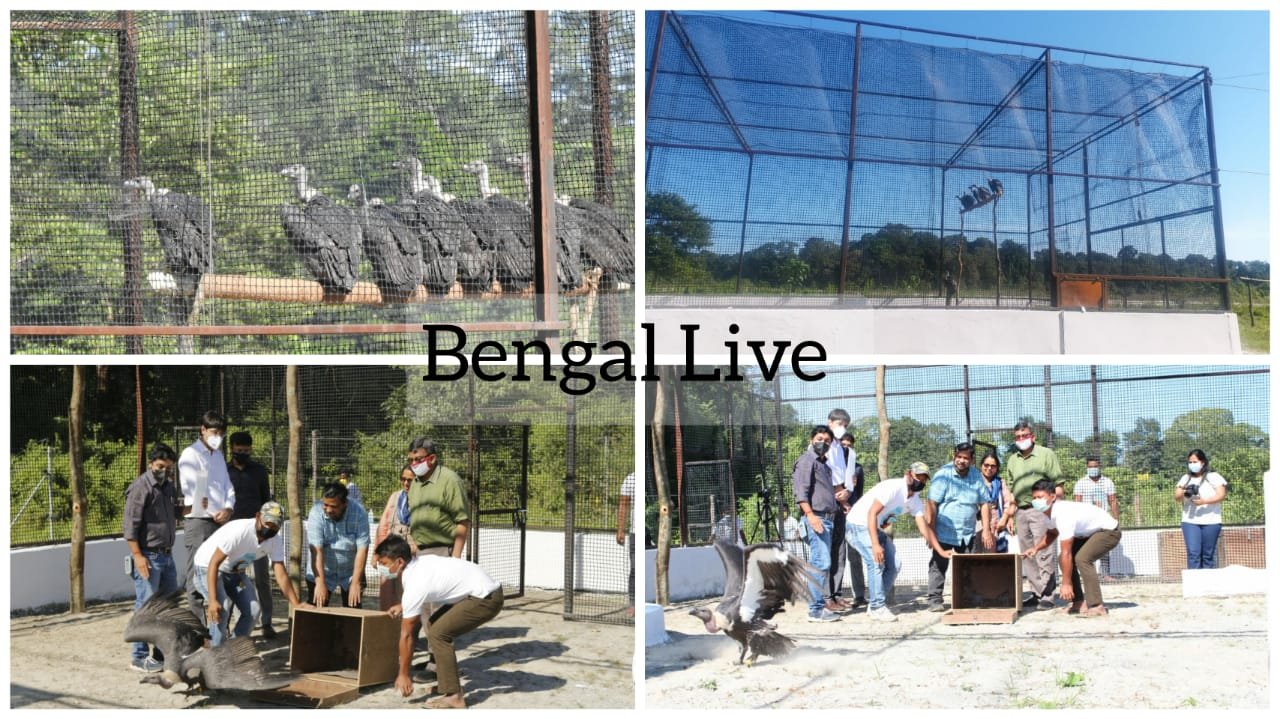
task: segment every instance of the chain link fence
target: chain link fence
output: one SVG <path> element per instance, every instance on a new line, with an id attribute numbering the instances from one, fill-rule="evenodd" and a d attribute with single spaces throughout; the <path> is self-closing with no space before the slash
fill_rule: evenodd
<path id="1" fill-rule="evenodd" d="M 629 12 L 554 12 L 546 15 L 516 12 L 14 12 L 12 16 L 11 266 L 13 349 L 18 352 L 140 353 L 203 352 L 422 352 L 424 323 L 450 323 L 491 337 L 624 338 L 634 325 L 628 298 L 634 279 L 633 198 L 634 14 Z M 544 244 L 535 238 L 534 187 L 555 190 L 543 205 L 550 231 Z"/>
<path id="2" fill-rule="evenodd" d="M 565 614 L 569 617 L 629 624 L 627 584 L 629 557 L 614 541 L 620 486 L 634 464 L 633 385 L 603 382 L 576 409 L 554 383 L 479 382 L 470 377 L 451 382 L 423 382 L 424 368 L 385 366 L 303 366 L 298 370 L 298 397 L 302 419 L 297 450 L 302 512 L 308 512 L 323 486 L 344 472 L 358 486 L 374 527 L 398 481 L 411 439 L 425 435 L 437 443 L 443 463 L 458 473 L 468 489 L 473 524 L 468 553 L 514 592 L 525 584 L 529 566 L 563 561 L 566 583 Z M 228 432 L 250 432 L 254 457 L 267 468 L 275 498 L 285 504 L 289 440 L 284 366 L 103 366 L 90 375 L 85 400 L 86 537 L 119 537 L 126 488 L 140 472 L 139 435 L 146 450 L 160 440 L 180 451 L 197 439 L 192 420 L 211 408 L 228 416 Z M 10 487 L 10 544 L 15 547 L 69 541 L 71 525 L 67 428 L 72 368 L 65 366 L 12 367 Z M 547 546 L 565 546 L 562 557 L 548 556 Z M 538 532 L 540 544 L 529 544 L 529 532 Z"/>
<path id="3" fill-rule="evenodd" d="M 1132 581 L 1176 581 L 1187 562 L 1180 529 L 1181 505 L 1173 499 L 1174 485 L 1186 471 L 1187 454 L 1198 447 L 1207 453 L 1211 467 L 1230 483 L 1223 505 L 1219 563 L 1265 568 L 1263 474 L 1269 467 L 1269 370 L 1264 367 L 1226 366 L 956 366 L 885 367 L 884 400 L 890 425 L 887 464 L 881 468 L 875 367 L 827 367 L 824 380 L 809 383 L 785 373 L 770 383 L 756 378 L 740 384 L 682 383 L 674 394 L 680 403 L 680 424 L 671 408 L 666 425 L 675 542 L 691 545 L 708 543 L 705 521 L 706 489 L 698 467 L 730 467 L 738 517 L 748 542 L 778 541 L 782 534 L 781 509 L 796 514 L 790 475 L 814 425 L 826 425 L 829 410 L 842 407 L 853 417 L 849 430 L 869 489 L 882 479 L 900 478 L 910 463 L 921 460 L 935 470 L 951 461 L 953 446 L 963 440 L 996 450 L 1002 462 L 1012 450 L 1012 425 L 1025 418 L 1034 424 L 1037 442 L 1054 450 L 1062 467 L 1065 492 L 1070 499 L 1085 474 L 1086 457 L 1100 457 L 1102 474 L 1114 482 L 1124 540 L 1108 559 L 1110 576 Z M 657 536 L 650 466 L 649 531 Z M 898 537 L 919 536 L 909 520 L 895 527 Z"/>
<path id="4" fill-rule="evenodd" d="M 1208 68 L 801 13 L 783 13 L 750 21 L 717 13 L 651 12 L 646 17 L 646 283 L 652 295 L 680 295 L 680 304 L 724 304 L 717 297 L 776 302 L 778 295 L 822 297 L 869 306 L 994 306 L 1206 311 L 1230 308 Z"/>

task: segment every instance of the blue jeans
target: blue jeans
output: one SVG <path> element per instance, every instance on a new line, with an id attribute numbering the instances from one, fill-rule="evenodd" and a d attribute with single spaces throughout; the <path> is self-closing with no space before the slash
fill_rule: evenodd
<path id="1" fill-rule="evenodd" d="M 894 544 L 883 531 L 877 528 L 878 540 L 884 554 L 884 564 L 875 564 L 869 531 L 866 526 L 850 523 L 846 529 L 846 540 L 863 558 L 868 589 L 868 599 L 869 609 L 876 609 L 886 606 L 886 592 L 892 587 L 900 568 L 900 561 L 896 555 Z"/>
<path id="2" fill-rule="evenodd" d="M 167 594 L 177 590 L 178 584 L 175 564 L 171 553 L 143 552 L 151 567 L 148 579 L 143 579 L 135 567 L 132 576 L 135 587 L 135 611 L 155 594 Z M 133 646 L 133 660 L 142 660 L 148 656 L 148 644 L 136 641 Z M 163 660 L 160 650 L 156 649 L 154 653 L 156 660 Z"/>
<path id="3" fill-rule="evenodd" d="M 253 582 L 246 573 L 233 573 L 219 572 L 220 576 L 216 586 L 218 593 L 217 602 L 222 608 L 218 624 L 209 626 L 211 646 L 218 646 L 231 637 L 249 635 L 260 611 Z M 205 600 L 207 607 L 209 603 L 207 583 L 208 567 L 195 566 L 193 574 L 197 582 L 196 590 Z M 231 606 L 236 608 L 239 614 L 232 634 L 228 627 Z"/>
<path id="4" fill-rule="evenodd" d="M 811 525 L 806 527 L 809 546 L 809 564 L 818 571 L 818 583 L 810 582 L 811 601 L 809 605 L 809 611 L 811 616 L 820 614 L 825 607 L 826 601 L 825 597 L 831 560 L 831 539 L 833 527 L 833 519 L 820 517 L 823 528 L 822 534 L 816 533 Z"/>
<path id="5" fill-rule="evenodd" d="M 1221 529 L 1221 524 L 1208 524 L 1202 525 L 1183 522 L 1181 527 L 1187 554 L 1187 569 L 1216 568 L 1216 547 Z"/>

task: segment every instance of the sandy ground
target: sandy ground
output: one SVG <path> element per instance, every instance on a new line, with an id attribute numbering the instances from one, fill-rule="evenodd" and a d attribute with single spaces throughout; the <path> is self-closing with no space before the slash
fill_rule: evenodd
<path id="1" fill-rule="evenodd" d="M 926 708 L 1266 708 L 1269 699 L 1266 603 L 1264 595 L 1183 599 L 1180 584 L 1104 585 L 1104 599 L 1112 613 L 1109 617 L 1084 619 L 1048 611 L 1024 611 L 1012 625 L 942 625 L 940 614 L 928 612 L 922 598 L 899 587 L 898 623 L 872 621 L 862 611 L 830 624 L 807 623 L 804 607 L 797 606 L 776 617 L 780 631 L 796 640 L 800 649 L 782 660 L 761 657 L 754 667 L 737 666 L 738 644 L 722 634 L 711 635 L 686 611 L 707 601 L 671 606 L 664 615 L 671 642 L 646 649 L 645 695 L 648 708 L 800 707 L 809 708 L 895 707 Z"/>
<path id="2" fill-rule="evenodd" d="M 469 704 L 476 708 L 583 707 L 630 708 L 635 702 L 631 667 L 634 649 L 634 627 L 563 620 L 561 594 L 531 591 L 524 597 L 508 600 L 503 612 L 492 622 L 463 637 L 457 644 L 461 675 Z M 132 611 L 132 602 L 92 606 L 87 614 L 14 617 L 11 622 L 11 708 L 102 708 L 273 707 L 240 692 L 216 692 L 206 696 L 185 697 L 177 688 L 171 691 L 137 682 L 143 676 L 129 667 L 130 648 L 120 637 Z M 425 683 L 408 699 L 400 697 L 391 684 L 369 687 L 343 708 L 416 708 L 425 701 Z M 270 642 L 253 635 L 269 667 L 283 669 L 288 658 L 289 642 L 285 622 L 277 615 L 274 625 L 281 634 Z"/>

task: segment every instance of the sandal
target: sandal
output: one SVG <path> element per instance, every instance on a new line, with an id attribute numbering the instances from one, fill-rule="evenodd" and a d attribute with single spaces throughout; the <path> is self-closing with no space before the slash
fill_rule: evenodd
<path id="1" fill-rule="evenodd" d="M 1056 612 L 1063 614 L 1071 615 L 1072 614 L 1080 614 L 1083 608 L 1083 603 L 1078 603 L 1074 602 L 1067 606 L 1058 608 Z"/>
<path id="2" fill-rule="evenodd" d="M 1084 618 L 1104 617 L 1108 616 L 1108 612 L 1104 605 L 1100 604 L 1083 610 L 1078 614 L 1079 617 Z"/>

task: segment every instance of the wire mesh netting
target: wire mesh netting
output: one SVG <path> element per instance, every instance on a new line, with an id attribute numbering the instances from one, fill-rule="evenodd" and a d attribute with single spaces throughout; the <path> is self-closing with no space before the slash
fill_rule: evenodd
<path id="1" fill-rule="evenodd" d="M 804 294 L 872 304 L 1053 306 L 1204 310 L 1226 307 L 1225 270 L 1207 68 L 1126 58 L 1121 68 L 1108 56 L 1018 43 L 954 37 L 920 30 L 806 15 L 807 26 L 784 14 L 762 23 L 706 13 L 664 12 L 647 15 L 646 196 L 646 281 L 650 293 L 690 295 L 682 303 L 715 302 L 709 295 L 752 297 Z"/>
<path id="2" fill-rule="evenodd" d="M 912 462 L 923 461 L 935 470 L 951 461 L 954 445 L 965 440 L 979 446 L 978 457 L 993 448 L 1003 464 L 1012 449 L 1012 426 L 1024 418 L 1034 425 L 1037 443 L 1052 448 L 1059 458 L 1066 497 L 1093 495 L 1085 470 L 1087 457 L 1098 457 L 1102 474 L 1113 483 L 1123 538 L 1103 569 L 1117 580 L 1178 581 L 1187 561 L 1181 530 L 1182 503 L 1174 499 L 1174 485 L 1185 475 L 1188 455 L 1195 448 L 1206 452 L 1211 469 L 1225 477 L 1229 487 L 1223 506 L 1218 563 L 1265 568 L 1263 475 L 1269 468 L 1269 371 L 1262 367 L 1078 366 L 962 366 L 886 367 L 883 396 L 890 425 L 886 465 L 881 467 L 875 367 L 831 367 L 822 381 L 806 382 L 785 374 L 770 383 L 755 379 L 739 384 L 682 383 L 679 388 L 680 422 L 675 424 L 673 406 L 666 416 L 667 473 L 673 505 L 673 543 L 706 544 L 703 493 L 690 466 L 721 462 L 730 468 L 740 522 L 748 542 L 777 541 L 782 535 L 781 509 L 788 506 L 796 516 L 791 473 L 815 425 L 826 425 L 829 411 L 843 408 L 853 417 L 848 429 L 868 489 L 883 479 L 900 478 Z M 927 571 L 925 566 L 903 566 L 902 582 L 923 583 Z M 920 540 L 912 521 L 897 522 L 897 538 Z M 647 530 L 656 537 L 656 509 L 651 491 L 646 513 Z"/>
<path id="3" fill-rule="evenodd" d="M 299 367 L 297 388 L 302 420 L 297 442 L 300 509 L 308 512 L 324 486 L 344 475 L 356 485 L 375 529 L 391 494 L 397 490 L 411 439 L 424 435 L 436 443 L 442 462 L 460 475 L 467 490 L 472 525 L 466 553 L 515 594 L 528 584 L 531 566 L 550 579 L 534 586 L 562 587 L 564 578 L 573 578 L 564 603 L 568 617 L 629 624 L 627 582 L 630 558 L 615 541 L 620 485 L 633 466 L 633 386 L 616 383 L 598 385 L 589 404 L 570 412 L 567 398 L 551 383 L 477 382 L 471 378 L 445 383 L 422 381 L 423 368 L 384 366 Z M 253 457 L 266 467 L 274 496 L 285 505 L 290 444 L 285 368 L 272 366 L 158 367 L 104 366 L 87 379 L 83 432 L 87 538 L 119 537 L 125 490 L 139 473 L 139 432 L 145 448 L 160 440 L 180 451 L 197 440 L 199 417 L 210 408 L 228 417 L 228 432 L 247 431 L 253 438 Z M 12 452 L 10 460 L 10 539 L 12 546 L 67 542 L 71 534 L 70 462 L 67 433 L 72 367 L 13 367 L 12 372 Z M 577 546 L 561 558 L 578 564 L 546 572 L 561 546 Z M 377 585 L 365 590 L 376 605 Z"/>
<path id="4" fill-rule="evenodd" d="M 530 120 L 525 12 L 430 12 L 17 12 L 12 19 L 11 321 L 18 327 L 51 327 L 47 335 L 15 333 L 14 350 L 47 352 L 286 351 L 294 352 L 421 351 L 421 323 L 470 324 L 475 331 L 528 337 L 542 320 L 575 316 L 564 337 L 625 337 L 633 323 L 627 298 L 634 279 L 633 198 L 634 15 L 627 12 L 555 12 L 548 16 L 553 165 L 555 237 L 547 246 L 555 280 L 543 296 L 534 294 L 535 255 Z M 193 327 L 192 335 L 136 336 L 117 328 L 131 327 Z"/>

